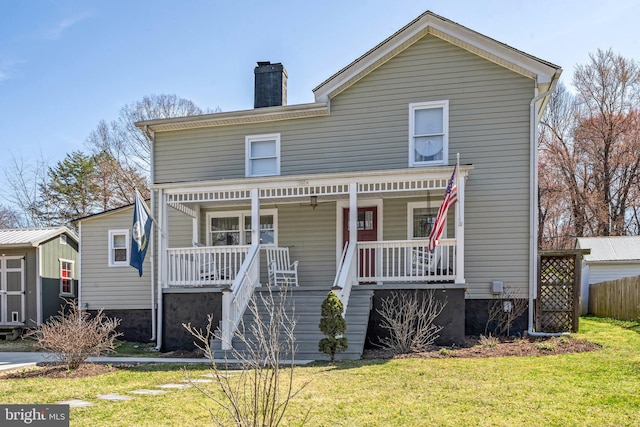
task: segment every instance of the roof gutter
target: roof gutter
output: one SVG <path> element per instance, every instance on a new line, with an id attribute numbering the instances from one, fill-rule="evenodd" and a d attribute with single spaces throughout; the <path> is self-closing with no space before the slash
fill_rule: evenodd
<path id="1" fill-rule="evenodd" d="M 538 131 L 537 123 L 539 119 L 538 115 L 540 112 L 537 102 L 552 94 L 559 80 L 560 72 L 558 71 L 554 75 L 549 89 L 543 93 L 533 97 L 530 103 L 530 173 L 531 177 L 530 182 L 530 232 L 529 239 L 530 243 L 529 278 L 530 287 L 529 285 L 528 335 L 536 337 L 550 337 L 555 336 L 568 335 L 568 333 L 550 333 L 534 332 L 534 303 L 537 293 L 538 261 L 538 244 L 537 240 L 538 230 L 537 190 L 538 186 L 538 149 L 537 145 Z"/>

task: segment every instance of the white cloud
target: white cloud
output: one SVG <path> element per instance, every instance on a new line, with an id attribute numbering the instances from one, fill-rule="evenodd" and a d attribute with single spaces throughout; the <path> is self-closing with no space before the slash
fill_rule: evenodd
<path id="1" fill-rule="evenodd" d="M 21 60 L 0 60 L 0 83 L 10 79 L 14 77 L 12 71 L 15 66 L 19 64 L 25 62 Z"/>
<path id="2" fill-rule="evenodd" d="M 63 32 L 74 25 L 88 18 L 91 15 L 88 13 L 84 13 L 79 15 L 66 18 L 59 21 L 51 28 L 44 30 L 41 35 L 44 39 L 52 40 L 56 40 L 61 37 Z"/>

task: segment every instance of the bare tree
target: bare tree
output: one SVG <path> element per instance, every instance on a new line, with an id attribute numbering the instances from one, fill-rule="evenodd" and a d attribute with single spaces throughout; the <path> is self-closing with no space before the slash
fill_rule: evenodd
<path id="1" fill-rule="evenodd" d="M 640 203 L 638 188 L 640 169 L 640 68 L 635 62 L 608 51 L 597 50 L 589 64 L 576 67 L 574 75 L 575 97 L 559 84 L 541 122 L 539 145 L 540 154 L 539 221 L 539 245 L 544 248 L 557 248 L 571 246 L 575 237 L 590 236 L 624 235 L 638 230 L 638 207 Z"/>
<path id="2" fill-rule="evenodd" d="M 20 227 L 19 214 L 15 210 L 11 208 L 6 206 L 0 205 L 0 228 L 16 228 Z"/>
<path id="3" fill-rule="evenodd" d="M 23 227 L 40 227 L 54 225 L 51 213 L 52 205 L 51 201 L 41 194 L 42 186 L 46 179 L 48 168 L 48 162 L 41 157 L 31 161 L 27 161 L 23 158 L 10 154 L 9 165 L 4 171 L 6 186 L 2 189 L 5 200 L 14 207 L 18 215 L 18 226 Z"/>
<path id="4" fill-rule="evenodd" d="M 288 292 L 285 288 L 274 297 L 271 290 L 265 293 L 254 294 L 251 299 L 247 308 L 253 320 L 248 326 L 242 322 L 234 337 L 247 349 L 239 350 L 234 347 L 231 351 L 232 362 L 228 360 L 224 369 L 220 369 L 216 364 L 211 342 L 215 336 L 212 328 L 213 316 L 208 315 L 208 324 L 205 330 L 199 330 L 189 325 L 182 324 L 197 340 L 196 346 L 211 360 L 212 375 L 217 391 L 222 391 L 223 398 L 196 382 L 192 383 L 204 396 L 211 400 L 216 408 L 221 409 L 222 413 L 212 408 L 207 408 L 216 425 L 257 426 L 265 426 L 274 427 L 282 424 L 290 403 L 304 388 L 309 382 L 296 385 L 294 381 L 296 345 L 294 331 L 296 323 L 295 310 L 288 301 Z M 227 374 L 230 364 L 242 368 L 233 375 Z M 307 422 L 308 412 L 298 420 L 301 425 Z M 259 306 L 265 307 L 263 313 L 260 312 Z"/>
<path id="5" fill-rule="evenodd" d="M 147 120 L 192 116 L 206 113 L 202 109 L 189 100 L 172 95 L 162 94 L 145 96 L 140 100 L 124 106 L 121 110 L 118 118 L 110 122 L 101 121 L 93 132 L 88 137 L 86 144 L 93 153 L 105 152 L 115 159 L 122 168 L 123 178 L 127 179 L 126 170 L 134 170 L 146 176 L 150 174 L 151 148 L 151 135 L 134 126 L 136 122 Z"/>

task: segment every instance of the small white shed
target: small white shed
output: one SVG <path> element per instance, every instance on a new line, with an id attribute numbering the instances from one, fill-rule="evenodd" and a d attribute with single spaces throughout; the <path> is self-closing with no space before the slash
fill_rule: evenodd
<path id="1" fill-rule="evenodd" d="M 640 236 L 618 236 L 616 237 L 583 237 L 577 239 L 576 248 L 581 249 L 591 249 L 590 254 L 584 256 L 582 264 L 582 283 L 581 290 L 582 314 L 587 314 L 588 308 L 589 285 L 625 277 L 640 275 Z"/>

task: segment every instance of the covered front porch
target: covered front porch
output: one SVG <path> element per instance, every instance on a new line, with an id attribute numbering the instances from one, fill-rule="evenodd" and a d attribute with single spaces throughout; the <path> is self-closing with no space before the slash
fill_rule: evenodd
<path id="1" fill-rule="evenodd" d="M 347 307 L 351 290 L 354 286 L 393 285 L 459 287 L 464 285 L 464 216 L 465 180 L 472 166 L 463 166 L 458 169 L 458 202 L 449 212 L 445 235 L 433 252 L 428 251 L 426 234 L 442 199 L 453 168 L 443 167 L 288 177 L 255 178 L 207 182 L 157 185 L 159 203 L 157 207 L 158 231 L 158 275 L 160 288 L 189 288 L 223 292 L 223 318 L 231 322 L 225 329 L 233 331 L 255 287 L 270 285 L 265 254 L 268 248 L 287 247 L 292 261 L 299 260 L 297 283 L 300 287 L 311 286 L 335 290 Z"/>

